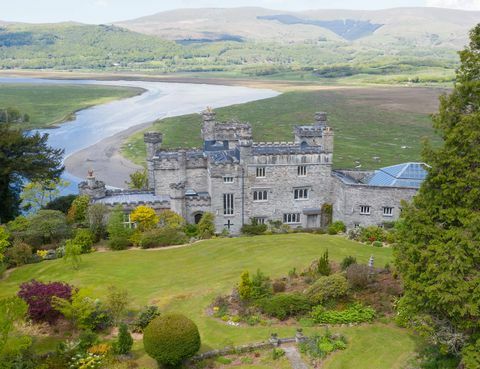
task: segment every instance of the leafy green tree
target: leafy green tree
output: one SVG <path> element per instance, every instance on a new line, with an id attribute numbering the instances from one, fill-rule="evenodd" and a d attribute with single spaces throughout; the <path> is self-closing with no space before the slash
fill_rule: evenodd
<path id="1" fill-rule="evenodd" d="M 134 211 L 130 215 L 131 220 L 136 223 L 138 231 L 142 232 L 153 229 L 159 223 L 159 218 L 156 213 L 155 210 L 150 207 L 141 205 L 134 209 Z"/>
<path id="2" fill-rule="evenodd" d="M 24 320 L 26 316 L 28 307 L 26 303 L 20 298 L 15 296 L 8 298 L 0 299 L 0 368 L 3 364 L 6 368 L 13 357 L 14 359 L 23 350 L 27 348 L 31 345 L 31 338 L 27 336 L 18 336 L 17 334 L 13 334 L 15 324 Z"/>
<path id="3" fill-rule="evenodd" d="M 131 189 L 144 190 L 148 188 L 148 175 L 147 170 L 142 170 L 144 171 L 137 171 L 131 174 L 130 175 L 130 182 L 126 182 L 126 183 Z"/>
<path id="4" fill-rule="evenodd" d="M 0 266 L 3 262 L 5 249 L 10 246 L 10 236 L 5 227 L 4 226 L 0 226 Z"/>
<path id="5" fill-rule="evenodd" d="M 126 290 L 120 289 L 115 286 L 110 286 L 107 294 L 106 299 L 105 305 L 107 309 L 110 313 L 115 323 L 119 321 L 122 316 L 125 312 L 130 302 L 128 293 Z"/>
<path id="6" fill-rule="evenodd" d="M 6 222 L 11 220 L 20 213 L 20 194 L 23 188 L 24 181 L 37 182 L 41 182 L 58 179 L 63 170 L 62 163 L 63 150 L 50 148 L 47 144 L 48 135 L 39 135 L 41 134 L 28 135 L 16 129 L 12 129 L 9 124 L 0 124 L 0 205 L 0 222 Z"/>
<path id="7" fill-rule="evenodd" d="M 125 227 L 124 220 L 124 216 L 125 216 L 122 205 L 117 205 L 110 214 L 108 220 L 107 226 L 107 230 L 109 237 L 109 246 L 111 249 L 118 250 L 124 249 L 132 243 L 128 240 L 132 234 L 132 229 Z"/>
<path id="8" fill-rule="evenodd" d="M 199 223 L 198 224 L 198 234 L 200 238 L 204 239 L 208 239 L 212 237 L 215 233 L 215 223 L 214 225 L 215 217 L 213 213 L 206 212 L 208 213 L 204 213 Z"/>
<path id="9" fill-rule="evenodd" d="M 97 309 L 97 304 L 90 291 L 86 289 L 81 289 L 77 290 L 74 290 L 70 299 L 62 298 L 55 296 L 52 297 L 52 306 L 63 315 L 66 319 L 70 321 L 75 328 L 85 330 L 90 330 L 95 327 L 91 327 L 91 316 Z"/>
<path id="10" fill-rule="evenodd" d="M 184 227 L 186 223 L 185 219 L 182 216 L 175 212 L 171 210 L 166 210 L 161 212 L 158 216 L 159 221 L 159 225 L 163 227 L 168 227 L 172 228 L 179 229 Z"/>
<path id="11" fill-rule="evenodd" d="M 65 243 L 65 251 L 64 256 L 63 258 L 65 262 L 71 265 L 71 266 L 74 270 L 78 270 L 80 266 L 81 262 L 82 246 L 82 244 L 74 242 L 76 241 L 74 240 L 67 240 Z"/>
<path id="12" fill-rule="evenodd" d="M 105 238 L 106 234 L 106 222 L 108 211 L 106 205 L 102 204 L 91 204 L 88 208 L 88 224 L 91 232 L 94 234 L 96 241 Z"/>
<path id="13" fill-rule="evenodd" d="M 67 217 L 68 221 L 72 223 L 82 224 L 87 221 L 87 214 L 88 208 L 90 201 L 89 195 L 81 195 L 76 197 L 71 206 L 68 212 Z"/>
<path id="14" fill-rule="evenodd" d="M 65 214 L 59 211 L 53 210 L 40 210 L 36 213 L 28 218 L 28 228 L 23 233 L 23 237 L 31 246 L 37 246 L 54 243 L 57 243 L 69 237 L 71 233 L 71 230 L 67 223 Z"/>
<path id="15" fill-rule="evenodd" d="M 61 190 L 69 186 L 70 183 L 60 178 L 56 178 L 58 179 L 35 182 L 31 182 L 25 185 L 20 197 L 22 201 L 22 207 L 27 210 L 36 211 L 42 208 L 59 196 Z"/>
<path id="16" fill-rule="evenodd" d="M 70 194 L 72 195 L 61 196 L 54 199 L 45 205 L 43 208 L 49 210 L 57 210 L 62 212 L 65 214 L 67 214 L 73 202 L 77 196 L 78 195 Z"/>
<path id="17" fill-rule="evenodd" d="M 444 141 L 444 145 L 436 150 L 426 145 L 423 159 L 431 166 L 419 192 L 411 204 L 404 204 L 399 231 L 399 240 L 396 249 L 396 265 L 404 280 L 405 294 L 400 303 L 400 308 L 404 316 L 413 316 L 408 321 L 424 328 L 435 343 L 439 344 L 444 351 L 458 353 L 462 346 L 472 341 L 480 332 L 480 187 L 480 83 L 480 24 L 472 30 L 470 46 L 460 53 L 461 66 L 458 70 L 455 87 L 451 94 L 440 99 L 440 111 L 433 119 L 435 128 Z M 477 367 L 469 365 L 468 369 Z"/>

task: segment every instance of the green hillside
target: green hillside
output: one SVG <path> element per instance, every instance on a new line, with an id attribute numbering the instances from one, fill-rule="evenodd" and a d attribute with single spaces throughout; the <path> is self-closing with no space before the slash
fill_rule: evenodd
<path id="1" fill-rule="evenodd" d="M 36 69 L 122 71 L 143 71 L 154 74 L 183 73 L 224 77 L 285 79 L 329 83 L 335 83 L 340 79 L 353 78 L 354 82 L 385 83 L 421 83 L 452 82 L 458 61 L 457 51 L 459 42 L 467 36 L 468 26 L 476 17 L 474 11 L 463 26 L 452 26 L 455 22 L 448 18 L 437 23 L 428 38 L 422 30 L 412 35 L 401 27 L 409 18 L 394 27 L 391 33 L 384 31 L 389 28 L 378 20 L 373 23 L 361 19 L 340 28 L 341 22 L 333 21 L 310 20 L 300 13 L 296 19 L 301 19 L 300 24 L 284 24 L 275 19 L 261 19 L 261 14 L 271 14 L 272 11 L 252 12 L 234 8 L 225 20 L 219 23 L 218 18 L 223 12 L 206 12 L 207 22 L 201 32 L 196 28 L 182 26 L 198 23 L 190 13 L 171 13 L 172 20 L 177 20 L 178 27 L 164 28 L 170 23 L 162 21 L 168 14 L 153 19 L 119 23 L 123 27 L 102 25 L 87 25 L 72 23 L 35 25 L 23 24 L 0 24 L 0 69 Z M 435 32 L 443 26 L 456 34 L 451 40 Z M 346 39 L 348 34 L 356 39 L 351 42 Z M 237 22 L 225 21 L 233 18 L 238 15 Z M 254 38 L 253 34 L 270 36 Z M 214 24 L 218 24 L 217 31 L 213 32 Z"/>

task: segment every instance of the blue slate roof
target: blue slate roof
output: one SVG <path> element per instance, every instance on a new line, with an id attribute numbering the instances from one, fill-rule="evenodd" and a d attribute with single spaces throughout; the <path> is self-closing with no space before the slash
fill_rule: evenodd
<path id="1" fill-rule="evenodd" d="M 378 170 L 373 174 L 362 181 L 365 184 L 375 186 L 406 187 L 419 188 L 424 179 L 426 178 L 428 166 L 424 163 L 418 163 L 410 162 L 382 168 Z"/>
<path id="2" fill-rule="evenodd" d="M 207 155 L 210 160 L 215 163 L 231 163 L 238 162 L 239 160 L 240 154 L 238 149 L 234 149 L 236 150 L 230 150 L 214 151 L 206 152 Z"/>

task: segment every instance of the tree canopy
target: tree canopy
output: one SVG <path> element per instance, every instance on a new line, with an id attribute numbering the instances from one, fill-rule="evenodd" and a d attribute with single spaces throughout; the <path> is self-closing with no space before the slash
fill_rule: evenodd
<path id="1" fill-rule="evenodd" d="M 434 342 L 449 352 L 458 353 L 464 346 L 464 352 L 472 351 L 471 347 L 480 331 L 480 105 L 480 24 L 471 31 L 471 45 L 460 52 L 461 66 L 458 70 L 456 82 L 451 95 L 441 97 L 439 113 L 433 117 L 434 127 L 444 140 L 443 146 L 435 150 L 426 145 L 423 158 L 430 166 L 427 177 L 412 204 L 404 204 L 399 236 L 399 243 L 396 249 L 396 263 L 405 283 L 405 294 L 400 304 L 401 308 L 427 328 Z M 466 369 L 477 367 L 465 364 Z"/>
<path id="2" fill-rule="evenodd" d="M 47 143 L 48 135 L 41 135 L 37 133 L 32 135 L 11 128 L 9 124 L 0 124 L 0 202 L 2 205 L 0 208 L 0 222 L 4 223 L 12 219 L 19 214 L 20 198 L 20 194 L 26 181 L 32 182 L 37 181 L 41 182 L 58 179 L 63 170 L 62 162 L 63 150 L 49 147 Z"/>

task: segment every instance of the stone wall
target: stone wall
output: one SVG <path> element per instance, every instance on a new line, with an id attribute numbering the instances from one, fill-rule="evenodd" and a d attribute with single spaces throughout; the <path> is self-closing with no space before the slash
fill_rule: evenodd
<path id="1" fill-rule="evenodd" d="M 410 201 L 417 192 L 416 188 L 382 187 L 370 186 L 358 184 L 346 184 L 336 177 L 333 177 L 333 186 L 334 190 L 333 203 L 333 220 L 339 220 L 344 222 L 349 229 L 359 226 L 363 227 L 373 225 L 380 225 L 397 220 L 400 216 L 402 200 Z M 370 214 L 366 215 L 360 214 L 360 206 L 370 206 Z M 383 214 L 383 207 L 393 207 L 393 213 L 390 217 Z"/>

